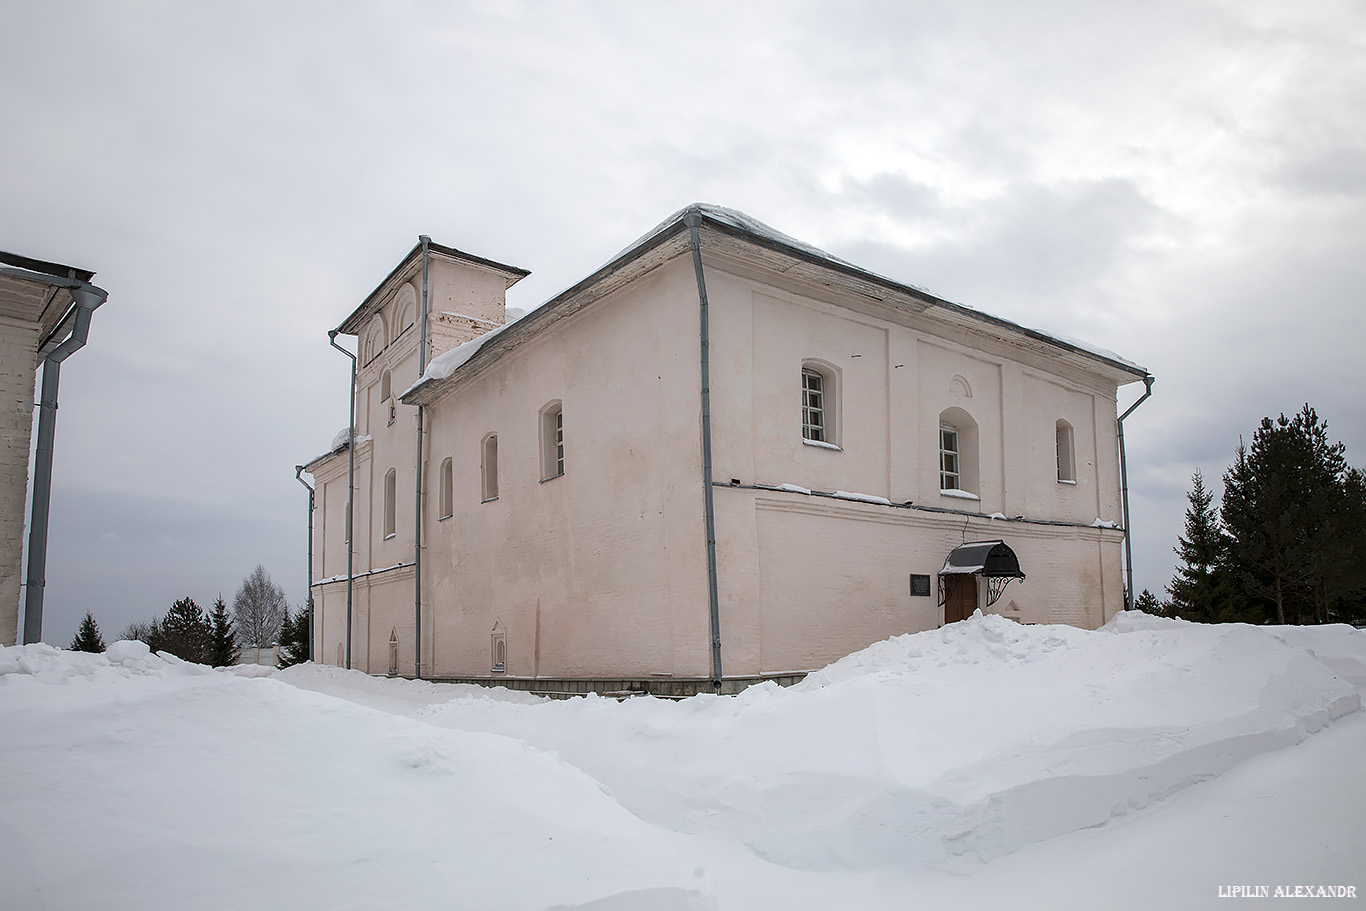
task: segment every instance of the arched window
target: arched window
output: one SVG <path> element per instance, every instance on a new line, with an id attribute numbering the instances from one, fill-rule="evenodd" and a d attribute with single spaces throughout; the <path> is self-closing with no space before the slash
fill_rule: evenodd
<path id="1" fill-rule="evenodd" d="M 1066 420 L 1059 419 L 1056 424 L 1057 481 L 1064 483 L 1076 483 L 1076 471 L 1073 428 Z"/>
<path id="2" fill-rule="evenodd" d="M 390 371 L 386 368 L 381 376 L 380 391 L 382 403 L 387 402 L 387 424 L 392 425 L 396 418 L 396 404 L 391 392 L 391 376 Z"/>
<path id="3" fill-rule="evenodd" d="M 439 518 L 444 519 L 453 515 L 453 472 L 452 459 L 448 457 L 441 463 L 439 475 L 439 507 L 440 513 Z"/>
<path id="4" fill-rule="evenodd" d="M 840 443 L 839 377 L 837 368 L 823 362 L 807 360 L 802 363 L 801 378 L 802 408 L 802 440 L 814 444 L 826 444 L 837 447 Z"/>
<path id="5" fill-rule="evenodd" d="M 505 672 L 507 659 L 506 646 L 506 632 L 501 620 L 496 620 L 491 633 L 491 652 L 492 672 L 497 673 Z"/>
<path id="6" fill-rule="evenodd" d="M 385 477 L 384 486 L 383 515 L 383 535 L 386 539 L 395 535 L 396 531 L 396 470 L 391 468 Z"/>
<path id="7" fill-rule="evenodd" d="M 543 481 L 561 476 L 565 473 L 564 454 L 564 435 L 562 405 L 559 401 L 548 403 L 542 410 L 540 416 L 541 464 Z"/>
<path id="8" fill-rule="evenodd" d="M 978 425 L 967 412 L 955 406 L 942 412 L 939 419 L 939 468 L 941 493 L 952 491 L 975 497 L 978 492 Z"/>
<path id="9" fill-rule="evenodd" d="M 482 501 L 487 502 L 498 498 L 498 438 L 496 433 L 490 433 L 484 439 L 482 445 L 482 461 L 481 465 L 482 487 Z"/>
<path id="10" fill-rule="evenodd" d="M 388 674 L 391 676 L 397 676 L 399 668 L 399 641 L 395 629 L 391 629 L 391 636 L 389 640 L 389 665 Z"/>

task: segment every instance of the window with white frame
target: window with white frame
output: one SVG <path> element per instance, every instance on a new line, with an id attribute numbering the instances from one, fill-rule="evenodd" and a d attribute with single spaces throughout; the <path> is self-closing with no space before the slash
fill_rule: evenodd
<path id="1" fill-rule="evenodd" d="M 840 370 L 827 362 L 809 359 L 802 362 L 801 378 L 802 406 L 802 441 L 810 445 L 833 449 L 840 449 Z"/>
<path id="2" fill-rule="evenodd" d="M 949 424 L 941 424 L 939 429 L 940 443 L 940 458 L 941 490 L 961 490 L 961 465 L 959 443 L 959 436 L 957 428 Z"/>
<path id="3" fill-rule="evenodd" d="M 439 474 L 439 518 L 449 518 L 453 513 L 453 470 L 452 459 L 448 457 L 441 464 Z"/>
<path id="4" fill-rule="evenodd" d="M 482 460 L 481 467 L 482 489 L 482 501 L 486 502 L 498 499 L 498 438 L 496 433 L 490 433 L 484 439 L 482 445 Z"/>
<path id="5" fill-rule="evenodd" d="M 978 424 L 965 409 L 956 406 L 943 411 L 939 416 L 938 438 L 939 458 L 940 490 L 949 496 L 958 496 L 969 499 L 978 499 L 979 488 Z"/>
<path id="6" fill-rule="evenodd" d="M 561 476 L 565 473 L 564 454 L 564 432 L 562 403 L 555 401 L 542 408 L 540 423 L 542 480 L 548 480 Z"/>
<path id="7" fill-rule="evenodd" d="M 505 673 L 507 663 L 506 630 L 500 619 L 495 621 L 491 634 L 491 653 L 492 673 Z"/>
<path id="8" fill-rule="evenodd" d="M 820 372 L 806 367 L 802 372 L 802 434 L 804 439 L 820 442 L 827 442 L 827 425 L 825 401 L 825 378 Z"/>
<path id="9" fill-rule="evenodd" d="M 1063 483 L 1076 483 L 1076 471 L 1073 428 L 1067 421 L 1059 419 L 1056 424 L 1057 480 Z"/>
<path id="10" fill-rule="evenodd" d="M 395 535 L 396 531 L 396 470 L 391 468 L 385 476 L 384 487 L 383 510 L 383 535 L 386 539 Z"/>

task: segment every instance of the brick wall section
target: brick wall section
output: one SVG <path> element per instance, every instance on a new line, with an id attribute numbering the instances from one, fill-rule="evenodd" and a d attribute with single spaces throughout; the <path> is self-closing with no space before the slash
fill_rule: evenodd
<path id="1" fill-rule="evenodd" d="M 36 350 L 38 342 L 37 327 L 0 319 L 0 645 L 14 645 L 17 641 L 25 518 L 24 511 L 29 475 L 29 460 L 34 403 Z"/>

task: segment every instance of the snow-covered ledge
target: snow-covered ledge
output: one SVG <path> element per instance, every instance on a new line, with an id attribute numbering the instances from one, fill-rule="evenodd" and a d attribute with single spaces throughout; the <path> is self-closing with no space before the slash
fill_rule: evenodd
<path id="1" fill-rule="evenodd" d="M 841 447 L 831 443 L 803 438 L 802 442 L 804 445 L 837 451 L 843 451 Z"/>
<path id="2" fill-rule="evenodd" d="M 956 489 L 941 489 L 940 492 L 942 496 L 971 500 L 976 501 L 980 501 L 980 496 L 967 491 Z"/>

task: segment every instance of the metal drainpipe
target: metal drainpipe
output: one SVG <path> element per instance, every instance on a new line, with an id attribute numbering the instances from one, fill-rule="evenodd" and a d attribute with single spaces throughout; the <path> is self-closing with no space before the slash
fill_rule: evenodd
<path id="1" fill-rule="evenodd" d="M 352 666 L 353 570 L 354 540 L 354 489 L 355 407 L 356 394 L 357 356 L 336 343 L 337 330 L 332 330 L 328 333 L 330 345 L 350 358 L 351 364 L 348 439 L 348 490 L 346 532 L 347 560 L 347 594 L 345 667 L 349 670 Z"/>
<path id="2" fill-rule="evenodd" d="M 421 679 L 421 577 L 422 519 L 424 407 L 418 404 L 415 485 L 414 592 L 415 632 L 414 679 Z M 427 347 L 427 328 L 429 309 L 428 274 L 430 237 L 424 234 L 419 236 L 422 252 L 422 311 L 420 323 L 419 366 L 419 380 L 425 371 Z"/>
<path id="3" fill-rule="evenodd" d="M 314 602 L 312 590 L 313 578 L 312 570 L 314 537 L 313 524 L 313 518 L 315 506 L 315 490 L 313 486 L 304 481 L 301 476 L 304 469 L 304 465 L 296 465 L 296 478 L 309 492 L 308 521 L 308 570 L 307 575 L 308 583 L 306 604 L 309 617 L 308 661 L 314 660 L 313 650 L 314 636 Z"/>
<path id="4" fill-rule="evenodd" d="M 709 311 L 700 248 L 699 228 L 702 216 L 694 211 L 684 216 L 684 224 L 688 227 L 699 297 L 700 315 L 700 358 L 704 502 L 712 663 L 712 683 L 714 691 L 719 692 L 722 684 L 722 664 L 713 489 L 710 406 L 709 353 Z"/>
<path id="5" fill-rule="evenodd" d="M 41 641 L 53 454 L 53 447 L 61 362 L 86 344 L 92 312 L 107 300 L 107 292 L 93 285 L 82 283 L 71 289 L 76 308 L 75 321 L 69 336 L 44 359 L 40 398 L 40 411 L 34 470 L 34 486 L 29 535 L 23 645 Z"/>
<path id="6" fill-rule="evenodd" d="M 1118 418 L 1118 436 L 1121 464 L 1122 498 L 1125 539 L 1126 583 L 1126 610 L 1132 610 L 1134 603 L 1131 532 L 1127 475 L 1127 464 L 1124 433 L 1124 420 L 1152 394 L 1152 388 L 1155 378 L 1151 375 L 1146 375 L 1143 379 L 1145 386 L 1145 393 Z"/>

